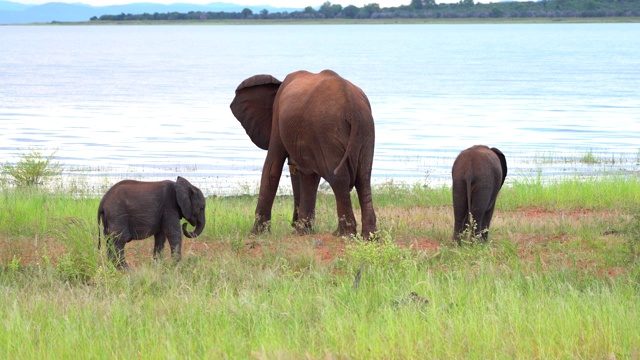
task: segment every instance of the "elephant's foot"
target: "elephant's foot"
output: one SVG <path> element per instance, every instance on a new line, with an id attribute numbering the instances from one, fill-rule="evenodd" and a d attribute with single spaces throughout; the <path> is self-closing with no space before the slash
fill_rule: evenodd
<path id="1" fill-rule="evenodd" d="M 265 220 L 258 217 L 257 216 L 253 226 L 253 227 L 250 233 L 253 235 L 259 235 L 268 232 L 270 232 L 270 220 Z"/>
<path id="2" fill-rule="evenodd" d="M 173 261 L 176 262 L 180 262 L 182 258 L 181 253 L 176 253 L 178 254 L 172 254 L 172 256 L 171 256 Z"/>
<path id="3" fill-rule="evenodd" d="M 300 221 L 296 221 L 293 225 L 297 234 L 300 235 L 305 235 L 312 234 L 313 232 L 313 227 L 311 221 L 308 221 L 302 220 Z"/>
<path id="4" fill-rule="evenodd" d="M 116 268 L 121 271 L 125 272 L 129 270 L 130 270 L 130 268 L 127 262 L 123 260 L 115 263 Z"/>
<path id="5" fill-rule="evenodd" d="M 163 258 L 163 251 L 161 250 L 154 250 L 153 255 L 153 259 L 156 261 L 161 261 Z"/>
<path id="6" fill-rule="evenodd" d="M 108 249 L 108 257 L 112 264 L 119 270 L 123 271 L 128 270 L 129 266 L 126 261 L 124 255 L 124 246 L 118 246 L 111 243 L 107 243 Z"/>
<path id="7" fill-rule="evenodd" d="M 299 235 L 301 236 L 305 235 L 309 235 L 313 233 L 313 229 L 311 228 L 304 228 L 296 227 L 295 232 Z"/>
<path id="8" fill-rule="evenodd" d="M 355 226 L 341 226 L 339 225 L 337 229 L 333 233 L 334 236 L 350 236 L 355 235 L 357 234 L 357 230 Z"/>
<path id="9" fill-rule="evenodd" d="M 377 240 L 377 236 L 376 235 L 377 229 L 375 226 L 371 227 L 367 227 L 363 226 L 362 234 L 363 238 L 368 240 L 371 241 Z"/>
<path id="10" fill-rule="evenodd" d="M 343 217 L 339 219 L 339 222 L 337 230 L 333 233 L 335 237 L 336 236 L 346 236 L 355 235 L 357 232 L 357 224 L 354 218 L 350 220 L 345 217 Z"/>
<path id="11" fill-rule="evenodd" d="M 251 235 L 259 235 L 270 232 L 270 227 L 268 226 L 255 226 L 251 229 L 250 234 Z"/>

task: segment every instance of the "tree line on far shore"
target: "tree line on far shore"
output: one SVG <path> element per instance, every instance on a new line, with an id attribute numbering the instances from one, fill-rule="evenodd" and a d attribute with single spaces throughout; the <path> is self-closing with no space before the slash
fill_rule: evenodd
<path id="1" fill-rule="evenodd" d="M 99 17 L 92 17 L 90 21 L 141 21 L 202 20 L 239 20 L 292 19 L 296 20 L 313 19 L 415 19 L 442 18 L 446 19 L 465 18 L 537 18 L 584 17 L 635 17 L 640 16 L 640 1 L 636 0 L 546 0 L 521 2 L 516 1 L 489 3 L 477 3 L 472 0 L 461 0 L 457 3 L 445 4 L 437 4 L 435 0 L 410 0 L 410 4 L 397 7 L 382 8 L 376 3 L 372 3 L 359 7 L 352 5 L 344 6 L 327 1 L 317 9 L 310 6 L 301 11 L 287 12 L 270 12 L 265 9 L 256 14 L 250 9 L 246 8 L 239 12 L 211 12 L 195 11 L 186 13 L 172 12 L 168 13 L 103 15 Z"/>

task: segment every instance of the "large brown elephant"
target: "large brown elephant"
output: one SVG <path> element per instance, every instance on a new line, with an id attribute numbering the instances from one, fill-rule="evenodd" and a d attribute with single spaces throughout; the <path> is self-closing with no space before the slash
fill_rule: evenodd
<path id="1" fill-rule="evenodd" d="M 262 173 L 258 202 L 255 213 L 255 222 L 251 232 L 255 234 L 269 230 L 272 208 L 284 164 L 288 160 L 294 196 L 293 224 L 300 235 L 311 232 L 315 213 L 315 206 L 319 182 L 322 177 L 329 183 L 336 197 L 338 220 L 337 235 L 355 234 L 357 230 L 349 191 L 356 187 L 362 213 L 362 234 L 367 237 L 376 230 L 376 218 L 373 206 L 370 183 L 375 139 L 374 122 L 369 101 L 361 89 L 332 71 L 325 70 L 317 74 L 304 71 L 291 72 L 282 82 L 269 75 L 257 75 L 244 80 L 236 90 L 236 95 L 230 106 L 234 115 L 240 122 L 253 142 L 260 148 L 268 150 Z"/>
<path id="2" fill-rule="evenodd" d="M 182 234 L 193 239 L 201 234 L 205 226 L 205 198 L 201 190 L 194 186 L 181 176 L 175 181 L 144 182 L 132 180 L 123 180 L 112 186 L 104 195 L 99 205 L 98 212 L 98 225 L 102 221 L 103 233 L 107 240 L 109 258 L 120 268 L 126 268 L 127 264 L 124 257 L 124 246 L 128 241 L 145 239 L 153 235 L 155 240 L 154 251 L 154 258 L 159 258 L 167 238 L 170 245 L 172 256 L 176 261 L 181 259 Z M 187 230 L 187 224 L 183 223 L 181 235 L 180 218 L 184 218 L 195 228 L 193 232 Z"/>
<path id="3" fill-rule="evenodd" d="M 507 163 L 504 155 L 498 148 L 492 148 L 482 145 L 477 145 L 461 152 L 456 159 L 452 168 L 452 176 L 453 182 L 452 187 L 455 224 L 454 225 L 454 237 L 460 245 L 462 241 L 462 235 L 468 225 L 472 235 L 474 238 L 476 233 L 480 233 L 484 242 L 488 241 L 488 231 L 494 210 L 497 196 L 504 182 L 507 172 Z M 477 225 L 475 231 L 470 225 L 469 213 Z"/>

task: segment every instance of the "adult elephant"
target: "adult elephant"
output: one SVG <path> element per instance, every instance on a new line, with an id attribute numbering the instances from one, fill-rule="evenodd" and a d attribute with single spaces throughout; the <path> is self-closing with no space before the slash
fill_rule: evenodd
<path id="1" fill-rule="evenodd" d="M 373 206 L 370 183 L 375 139 L 374 122 L 369 101 L 361 89 L 329 69 L 317 74 L 304 71 L 291 72 L 282 82 L 269 75 L 256 75 L 245 80 L 237 87 L 235 97 L 230 106 L 234 115 L 240 122 L 255 145 L 268 151 L 262 173 L 258 202 L 255 213 L 255 222 L 251 232 L 255 234 L 269 230 L 272 208 L 284 164 L 288 158 L 294 197 L 293 224 L 299 234 L 311 233 L 314 218 L 317 192 L 320 179 L 324 178 L 330 185 L 336 197 L 338 221 L 337 235 L 355 234 L 357 230 L 349 192 L 355 187 L 357 192 L 362 214 L 362 234 L 367 237 L 376 230 L 376 218 Z"/>
<path id="2" fill-rule="evenodd" d="M 494 210 L 497 196 L 504 182 L 507 172 L 507 163 L 504 155 L 498 148 L 492 148 L 482 145 L 476 145 L 461 152 L 454 162 L 452 169 L 452 176 L 453 182 L 452 187 L 454 215 L 455 222 L 454 227 L 454 237 L 460 245 L 466 228 L 469 227 L 470 235 L 474 238 L 480 232 L 483 242 L 488 240 L 488 231 Z M 470 214 L 475 224 L 475 230 L 470 221 Z"/>
<path id="3" fill-rule="evenodd" d="M 99 205 L 98 212 L 98 224 L 102 223 L 103 233 L 107 240 L 109 258 L 119 268 L 126 268 L 127 264 L 124 257 L 124 245 L 130 241 L 145 239 L 153 235 L 155 240 L 153 256 L 158 258 L 163 250 L 165 242 L 168 238 L 172 256 L 176 261 L 181 259 L 181 250 L 182 234 L 190 238 L 199 237 L 205 226 L 205 199 L 201 190 L 194 186 L 181 176 L 175 181 L 144 182 L 132 180 L 123 180 L 112 186 L 104 195 Z M 186 222 L 180 227 L 180 218 L 185 218 L 191 225 L 195 227 L 193 232 L 188 231 Z M 97 247 L 100 248 L 100 239 Z"/>

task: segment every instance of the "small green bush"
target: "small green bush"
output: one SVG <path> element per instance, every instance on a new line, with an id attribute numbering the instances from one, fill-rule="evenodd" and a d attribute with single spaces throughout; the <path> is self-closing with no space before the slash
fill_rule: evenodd
<path id="1" fill-rule="evenodd" d="M 488 229 L 483 229 L 482 231 L 478 231 L 477 225 L 476 221 L 471 213 L 469 213 L 469 221 L 465 224 L 465 228 L 463 232 L 457 235 L 461 242 L 465 244 L 470 244 L 479 243 L 483 242 L 483 235 L 488 232 Z"/>
<path id="2" fill-rule="evenodd" d="M 41 151 L 34 149 L 30 149 L 28 153 L 22 154 L 16 164 L 6 162 L 2 166 L 3 183 L 7 181 L 6 177 L 9 177 L 9 181 L 18 187 L 33 187 L 42 185 L 54 178 L 62 174 L 63 168 L 59 162 L 52 161 L 54 160 L 55 151 L 46 157 Z"/>
<path id="3" fill-rule="evenodd" d="M 354 264 L 359 264 L 363 262 L 373 267 L 400 269 L 407 269 L 416 262 L 410 249 L 401 247 L 395 242 L 389 231 L 381 231 L 375 233 L 376 241 L 370 241 L 363 239 L 361 235 L 357 235 L 350 238 L 345 247 L 345 258 Z"/>

